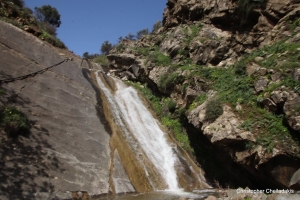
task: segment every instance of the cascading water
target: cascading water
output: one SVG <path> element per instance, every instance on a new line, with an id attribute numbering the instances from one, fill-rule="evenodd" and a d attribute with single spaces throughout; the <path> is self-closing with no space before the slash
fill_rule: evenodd
<path id="1" fill-rule="evenodd" d="M 201 169 L 192 161 L 187 153 L 177 145 L 170 135 L 163 132 L 160 123 L 155 119 L 147 108 L 135 89 L 127 86 L 120 80 L 106 75 L 101 71 L 95 72 L 95 77 L 100 90 L 104 112 L 112 131 L 110 145 L 112 152 L 118 152 L 127 175 L 131 183 L 137 192 L 149 192 L 157 190 L 165 190 L 182 193 L 183 189 L 188 190 L 209 188 L 206 182 Z M 114 182 L 110 185 L 114 188 Z M 112 167 L 114 165 L 112 160 Z"/>
<path id="2" fill-rule="evenodd" d="M 175 155 L 171 146 L 167 141 L 165 134 L 161 129 L 156 119 L 151 114 L 145 106 L 135 90 L 131 87 L 127 87 L 121 80 L 113 79 L 117 90 L 114 92 L 107 88 L 105 84 L 99 76 L 97 76 L 97 82 L 104 94 L 110 105 L 111 111 L 118 123 L 127 134 L 131 134 L 139 144 L 139 145 L 150 161 L 153 163 L 157 170 L 163 178 L 169 190 L 178 190 L 179 186 L 175 166 L 176 162 L 178 162 L 177 156 Z"/>

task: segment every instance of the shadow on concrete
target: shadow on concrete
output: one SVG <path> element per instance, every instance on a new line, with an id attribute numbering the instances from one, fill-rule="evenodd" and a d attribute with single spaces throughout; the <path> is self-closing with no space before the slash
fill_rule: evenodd
<path id="1" fill-rule="evenodd" d="M 61 164 L 55 154 L 51 152 L 52 146 L 47 141 L 45 136 L 49 135 L 49 131 L 42 127 L 34 127 L 35 122 L 30 120 L 31 128 L 26 134 L 22 133 L 12 136 L 8 134 L 0 126 L 0 199 L 31 199 L 31 198 L 35 192 L 50 192 L 54 190 L 54 185 L 50 182 L 56 177 L 51 177 L 49 171 L 63 171 Z M 25 105 L 30 103 L 27 99 L 23 99 L 14 92 L 12 91 L 5 91 L 5 94 L 0 97 L 1 106 L 11 105 L 24 107 Z"/>

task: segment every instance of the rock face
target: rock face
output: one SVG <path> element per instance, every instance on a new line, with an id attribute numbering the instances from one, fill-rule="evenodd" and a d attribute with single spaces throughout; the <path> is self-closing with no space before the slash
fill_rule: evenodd
<path id="1" fill-rule="evenodd" d="M 22 199 L 26 197 L 30 199 L 38 198 L 46 199 L 51 197 L 64 198 L 71 198 L 71 191 L 85 191 L 92 195 L 108 193 L 110 189 L 109 181 L 111 164 L 115 159 L 116 170 L 121 171 L 122 167 L 116 154 L 115 158 L 111 158 L 109 143 L 110 138 L 109 131 L 101 114 L 101 108 L 98 103 L 94 85 L 89 81 L 92 77 L 88 68 L 98 68 L 96 64 L 88 64 L 66 50 L 60 54 L 59 50 L 31 35 L 11 25 L 0 21 L 0 46 L 1 80 L 20 76 L 37 71 L 63 61 L 67 57 L 72 59 L 42 73 L 34 75 L 28 78 L 7 83 L 1 83 L 1 88 L 6 92 L 1 97 L 1 105 L 12 104 L 27 115 L 31 124 L 30 134 L 26 135 L 20 135 L 14 139 L 1 132 L 0 163 L 0 199 Z M 121 192 L 134 191 L 134 188 L 122 188 L 122 183 L 118 179 L 127 180 L 122 174 L 114 177 L 117 183 L 116 189 Z M 56 192 L 61 190 L 61 194 Z"/>
<path id="2" fill-rule="evenodd" d="M 111 62 L 112 74 L 124 79 L 146 83 L 158 97 L 171 98 L 176 104 L 176 109 L 186 109 L 185 116 L 190 124 L 208 139 L 212 145 L 222 153 L 226 152 L 230 159 L 251 174 L 252 177 L 262 184 L 272 187 L 291 188 L 298 188 L 297 180 L 298 175 L 297 171 L 300 167 L 299 144 L 299 129 L 300 125 L 299 100 L 300 91 L 299 80 L 299 56 L 300 48 L 295 49 L 281 50 L 281 44 L 288 43 L 292 46 L 299 44 L 300 38 L 299 33 L 300 1 L 289 0 L 249 1 L 246 6 L 238 4 L 242 1 L 233 0 L 216 1 L 210 0 L 204 1 L 168 0 L 163 19 L 163 28 L 156 33 L 142 38 L 136 41 L 124 41 L 114 48 L 108 58 Z M 261 128 L 265 127 L 265 122 L 241 120 L 243 117 L 247 117 L 251 111 L 248 105 L 242 104 L 245 99 L 239 98 L 231 106 L 223 104 L 223 114 L 212 122 L 205 121 L 207 102 L 215 93 L 210 89 L 219 90 L 210 82 L 215 82 L 222 76 L 209 69 L 225 69 L 233 71 L 237 75 L 230 81 L 236 81 L 239 75 L 248 77 L 247 83 L 252 86 L 241 92 L 256 95 L 252 103 L 267 111 L 272 115 L 277 117 L 284 116 L 281 123 L 284 127 L 279 135 L 283 135 L 287 132 L 295 139 L 293 144 L 287 144 L 284 138 L 279 139 L 283 143 L 279 145 L 280 141 L 266 139 L 259 144 Z M 271 53 L 267 51 L 267 46 L 277 42 L 281 42 Z M 254 51 L 265 46 L 266 48 L 259 52 Z M 246 60 L 242 60 L 245 53 L 249 55 Z M 227 94 L 226 99 L 237 94 Z M 294 56 L 293 61 L 289 60 L 289 55 Z M 196 73 L 202 70 L 202 77 Z M 236 63 L 241 63 L 239 66 L 232 66 Z M 272 130 L 271 122 L 268 130 Z M 252 143 L 257 145 L 251 147 Z M 240 67 L 240 71 L 235 69 Z M 163 104 L 163 100 L 159 103 Z"/>

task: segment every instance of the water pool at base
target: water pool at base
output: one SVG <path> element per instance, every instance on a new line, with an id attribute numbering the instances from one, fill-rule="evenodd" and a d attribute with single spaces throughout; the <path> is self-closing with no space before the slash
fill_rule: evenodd
<path id="1" fill-rule="evenodd" d="M 174 191 L 169 191 L 165 190 L 167 191 L 157 191 L 149 193 L 141 194 L 126 194 L 116 195 L 114 196 L 110 195 L 92 198 L 94 200 L 178 200 L 181 198 L 185 199 L 202 200 L 208 197 L 209 196 L 213 196 L 218 197 L 218 193 L 214 190 L 198 190 L 194 192 Z"/>

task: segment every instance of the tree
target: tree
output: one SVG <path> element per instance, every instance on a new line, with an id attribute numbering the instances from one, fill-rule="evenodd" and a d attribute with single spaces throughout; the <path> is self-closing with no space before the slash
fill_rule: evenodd
<path id="1" fill-rule="evenodd" d="M 137 36 L 135 37 L 138 39 L 142 37 L 140 36 L 147 35 L 149 33 L 148 28 L 144 29 L 143 29 L 137 32 Z"/>
<path id="2" fill-rule="evenodd" d="M 126 36 L 125 35 L 125 39 L 131 40 L 135 40 L 135 38 L 136 36 L 131 33 L 127 33 L 129 34 Z"/>
<path id="3" fill-rule="evenodd" d="M 113 45 L 106 40 L 107 41 L 103 41 L 105 42 L 101 45 L 101 50 L 100 48 L 101 53 L 107 55 L 109 52 L 113 47 Z"/>
<path id="4" fill-rule="evenodd" d="M 162 22 L 160 20 L 156 22 L 153 26 L 153 28 L 152 33 L 156 32 L 158 29 L 162 27 Z"/>
<path id="5" fill-rule="evenodd" d="M 51 7 L 50 5 L 45 5 L 41 7 L 35 7 L 35 16 L 38 20 L 42 22 L 46 22 L 56 27 L 59 27 L 61 23 L 60 19 L 60 15 L 55 7 Z"/>
<path id="6" fill-rule="evenodd" d="M 121 35 L 118 39 L 118 43 L 121 43 L 123 41 L 123 37 Z"/>
<path id="7" fill-rule="evenodd" d="M 87 52 L 83 53 L 83 58 L 87 58 L 85 59 L 89 58 L 89 54 L 90 53 Z"/>

